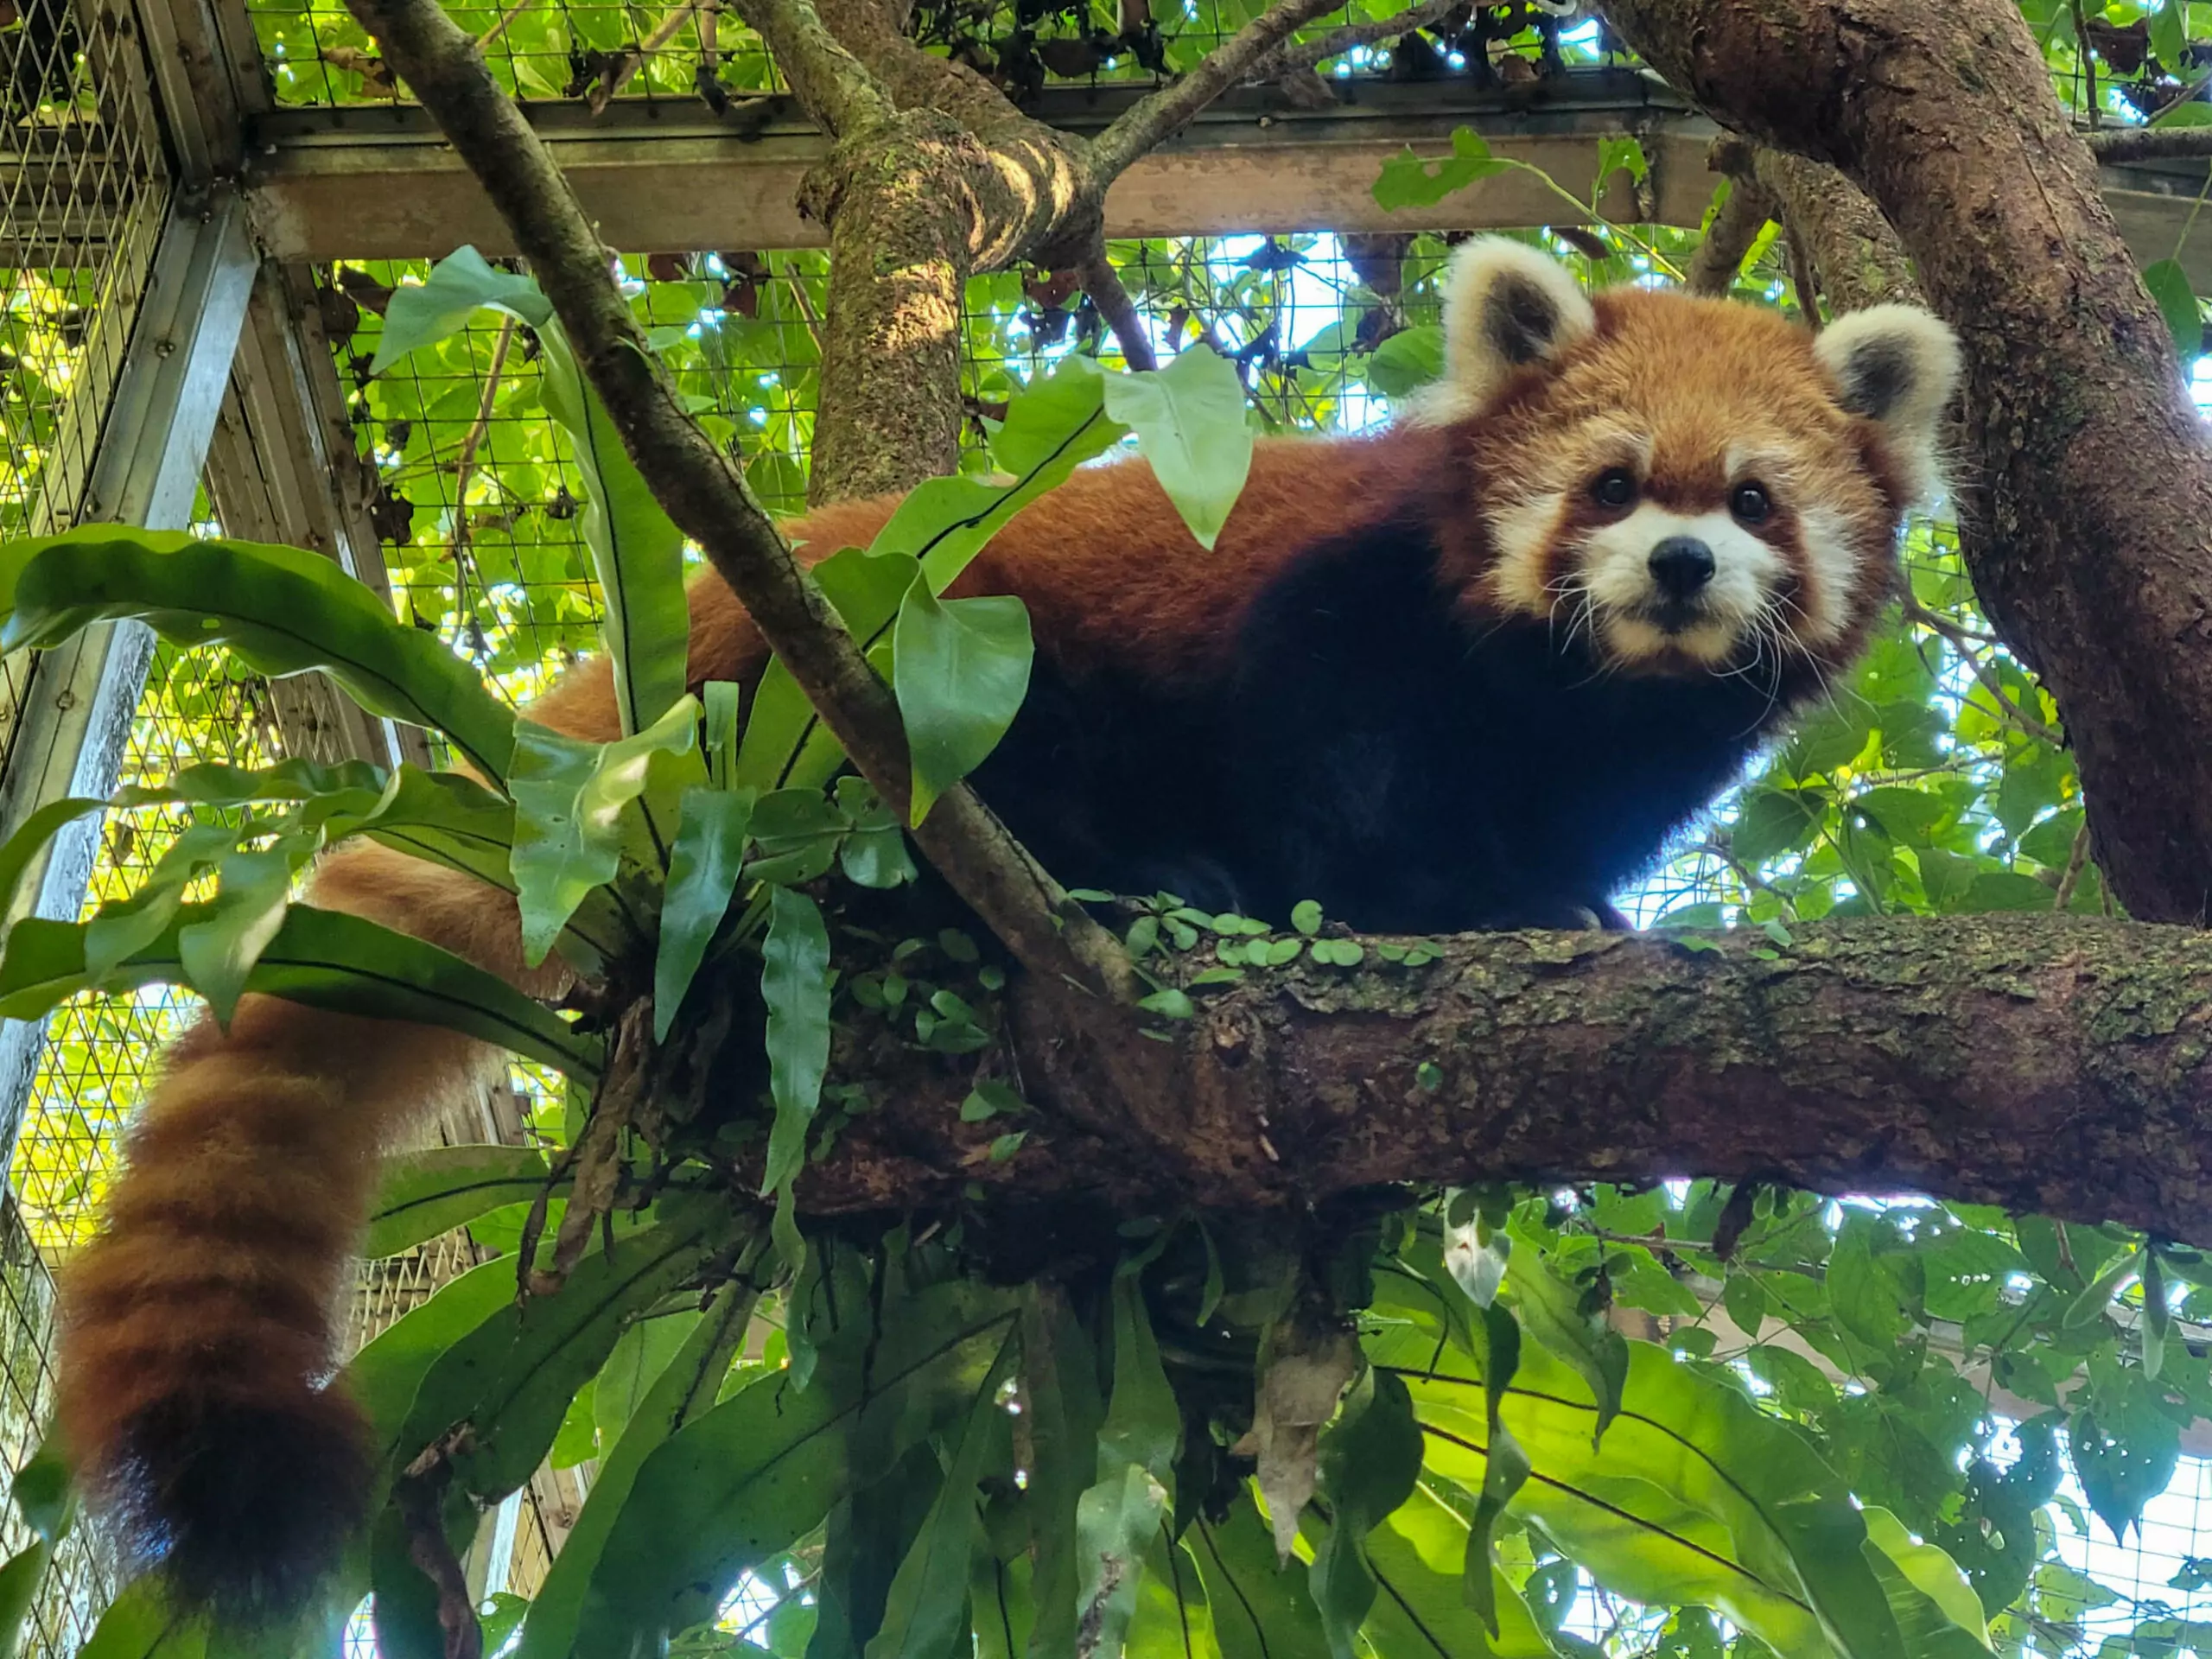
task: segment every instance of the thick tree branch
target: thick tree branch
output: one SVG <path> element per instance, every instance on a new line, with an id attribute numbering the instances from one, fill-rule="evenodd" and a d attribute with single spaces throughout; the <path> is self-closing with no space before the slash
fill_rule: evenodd
<path id="1" fill-rule="evenodd" d="M 1933 12 L 1912 0 L 1609 1 L 1608 18 L 1645 60 L 1736 130 L 1840 168 L 1873 199 L 1897 232 L 1931 304 L 1960 331 L 1967 353 L 1969 446 L 1984 489 L 1961 495 L 1962 547 L 1981 602 L 2015 655 L 2038 672 L 2061 704 L 2083 779 L 2101 859 L 2116 895 L 2137 917 L 2197 923 L 2212 899 L 2212 452 L 2183 381 L 2170 337 L 2101 195 L 2095 162 L 2058 103 L 2035 41 L 2010 0 L 1963 0 Z"/>
<path id="2" fill-rule="evenodd" d="M 1007 1124 L 957 1122 L 969 1075 L 861 1030 L 841 1058 L 884 1104 L 848 1128 L 837 1156 L 802 1179 L 801 1206 L 817 1214 L 951 1202 L 971 1179 L 1050 1207 L 1085 1194 L 1109 1205 L 1300 1205 L 1378 1183 L 1760 1177 L 1830 1192 L 1912 1191 L 2086 1222 L 2113 1220 L 2177 1239 L 2212 1245 L 2212 942 L 2197 931 L 2054 917 L 1987 916 L 1800 925 L 1785 949 L 1749 931 L 1685 944 L 1656 936 L 1516 934 L 1452 938 L 1429 967 L 1275 969 L 1209 994 L 1180 1046 L 1157 1046 L 1157 1077 L 1146 1098 L 1128 1097 L 1069 1054 L 1051 990 L 1026 982 L 1014 989 L 1005 1064 L 1050 1118 L 1009 1164 L 990 1165 L 982 1150 Z"/>
<path id="3" fill-rule="evenodd" d="M 861 772 L 903 814 L 910 776 L 903 727 L 893 699 L 728 459 L 673 394 L 610 271 L 607 256 L 532 127 L 489 75 L 472 39 L 432 0 L 350 0 L 353 11 L 483 184 L 537 274 L 641 475 L 676 524 L 702 548 Z M 1134 977 L 1117 944 L 1071 903 L 964 787 L 946 794 L 914 838 L 966 902 L 1032 971 L 1123 1000 Z"/>
<path id="4" fill-rule="evenodd" d="M 1109 182 L 1135 161 L 1185 126 L 1225 91 L 1249 77 L 1258 64 L 1303 25 L 1334 9 L 1335 0 L 1278 0 L 1179 79 L 1142 99 L 1116 118 L 1090 146 L 1090 162 L 1101 182 Z"/>
<path id="5" fill-rule="evenodd" d="M 737 0 L 736 8 L 746 22 L 763 39 L 803 106 L 832 138 L 841 138 L 866 123 L 887 123 L 896 112 L 893 95 L 873 72 L 829 29 L 810 0 Z"/>
<path id="6" fill-rule="evenodd" d="M 1751 247 L 1768 222 L 1777 215 L 1778 207 L 1764 188 L 1745 174 L 1731 174 L 1731 194 L 1714 217 L 1687 269 L 1685 286 L 1693 293 L 1713 296 L 1725 296 L 1730 291 Z M 1714 145 L 1716 157 L 1723 146 L 1736 142 L 1724 139 Z M 1714 162 L 1715 170 L 1726 170 Z"/>

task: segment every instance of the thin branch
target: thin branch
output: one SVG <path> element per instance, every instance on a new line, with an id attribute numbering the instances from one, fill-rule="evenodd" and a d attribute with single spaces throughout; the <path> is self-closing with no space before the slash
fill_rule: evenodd
<path id="1" fill-rule="evenodd" d="M 2082 876 L 2087 865 L 2090 844 L 2090 830 L 2086 814 L 2071 846 L 2067 863 L 2056 890 L 2053 908 L 2062 914 L 2069 910 Z"/>
<path id="2" fill-rule="evenodd" d="M 2087 118 L 2091 129 L 2101 126 L 2098 86 L 2092 47 L 2087 29 L 2082 0 L 2071 0 L 2071 8 L 2075 33 L 2077 53 L 2086 79 L 2087 88 Z"/>
<path id="3" fill-rule="evenodd" d="M 2101 162 L 2118 163 L 2162 159 L 2204 159 L 2212 156 L 2212 125 L 2171 128 L 2147 127 L 2103 129 L 2082 135 L 2091 151 Z"/>
<path id="4" fill-rule="evenodd" d="M 896 111 L 891 94 L 875 73 L 830 33 L 811 0 L 735 0 L 740 16 L 762 39 L 804 108 L 835 137 L 842 137 L 861 124 L 888 121 Z"/>
<path id="5" fill-rule="evenodd" d="M 1145 372 L 1157 369 L 1156 355 L 1145 323 L 1121 278 L 1108 259 L 1103 240 L 1097 240 L 1077 267 L 1078 280 L 1119 343 L 1126 365 L 1132 371 Z"/>
<path id="6" fill-rule="evenodd" d="M 474 422 L 464 436 L 456 465 L 455 518 L 448 550 L 458 571 L 470 545 L 470 524 L 467 499 L 479 450 L 487 433 L 517 325 L 515 319 L 511 315 L 503 318 Z"/>
<path id="7" fill-rule="evenodd" d="M 728 460 L 676 395 L 611 274 L 608 255 L 536 131 L 491 78 L 473 43 L 434 0 L 348 0 L 353 14 L 383 48 L 492 199 L 539 279 L 643 479 L 678 527 L 700 546 L 860 771 L 903 817 L 909 798 L 910 766 L 903 725 L 893 698 Z M 947 792 L 913 834 L 918 844 L 966 903 L 1028 969 L 1122 1002 L 1139 994 L 1134 971 L 1116 941 L 1086 916 L 964 786 Z M 805 0 L 785 0 L 776 10 L 820 23 Z M 877 93 L 862 87 L 844 107 L 860 110 Z"/>
<path id="8" fill-rule="evenodd" d="M 2018 706 L 1980 652 L 1977 651 L 1965 630 L 1908 594 L 1902 603 L 1904 620 L 1925 627 L 1942 637 L 1967 664 L 1975 678 L 1995 701 L 1999 715 L 2033 738 L 2063 749 L 2067 744 L 2064 734 Z"/>
<path id="9" fill-rule="evenodd" d="M 480 51 L 487 48 L 499 39 L 516 19 L 532 3 L 534 0 L 515 0 L 515 3 L 504 11 L 477 41 Z"/>
<path id="10" fill-rule="evenodd" d="M 1334 9 L 1340 0 L 1278 0 L 1262 15 L 1248 24 L 1182 78 L 1141 99 L 1115 119 L 1091 145 L 1090 159 L 1100 183 L 1110 182 L 1130 164 L 1179 130 L 1230 87 L 1249 78 L 1254 68 L 1305 24 Z"/>
<path id="11" fill-rule="evenodd" d="M 652 54 L 665 47 L 696 10 L 696 0 L 685 0 L 665 14 L 652 33 L 635 48 L 625 51 L 611 73 L 604 76 L 588 96 L 588 105 L 594 114 L 600 114 Z"/>
<path id="12" fill-rule="evenodd" d="M 1313 39 L 1283 45 L 1256 62 L 1248 73 L 1247 79 L 1268 82 L 1355 50 L 1398 39 L 1433 24 L 1454 9 L 1460 0 L 1425 0 L 1392 16 L 1369 22 L 1345 24 Z"/>

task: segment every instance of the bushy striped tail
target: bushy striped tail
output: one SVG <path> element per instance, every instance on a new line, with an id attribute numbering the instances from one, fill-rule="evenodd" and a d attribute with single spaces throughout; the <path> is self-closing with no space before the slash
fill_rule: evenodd
<path id="1" fill-rule="evenodd" d="M 484 1075 L 492 1052 L 448 1032 L 338 1015 L 257 995 L 242 1000 L 227 1034 L 204 1020 L 174 1046 L 130 1135 L 104 1230 L 62 1272 L 57 1414 L 62 1440 L 89 1494 L 142 1562 L 160 1565 L 177 1600 L 251 1626 L 302 1607 L 363 1518 L 373 1473 L 361 1411 L 333 1382 L 357 1248 L 383 1150 L 406 1122 Z M 317 874 L 310 902 L 368 916 L 440 944 L 522 983 L 514 906 L 507 894 L 379 848 L 362 844 L 329 859 Z"/>

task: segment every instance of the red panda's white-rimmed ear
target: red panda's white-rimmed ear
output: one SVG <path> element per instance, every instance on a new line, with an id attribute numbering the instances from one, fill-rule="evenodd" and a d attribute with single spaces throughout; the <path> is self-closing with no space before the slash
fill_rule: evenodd
<path id="1" fill-rule="evenodd" d="M 1910 470 L 1909 483 L 1916 499 L 1925 501 L 1941 490 L 1941 422 L 1958 385 L 1961 365 L 1961 349 L 1951 328 L 1927 310 L 1892 302 L 1842 315 L 1824 328 L 1815 341 L 1815 355 L 1835 381 L 1840 403 L 1847 411 L 1878 422 L 1891 436 L 1893 457 Z"/>
<path id="2" fill-rule="evenodd" d="M 1414 412 L 1419 420 L 1444 421 L 1478 409 L 1516 369 L 1554 357 L 1595 330 L 1596 320 L 1592 304 L 1572 275 L 1560 264 L 1525 244 L 1498 237 L 1479 237 L 1459 246 L 1446 279 L 1443 308 L 1444 372 L 1442 379 L 1425 391 Z"/>

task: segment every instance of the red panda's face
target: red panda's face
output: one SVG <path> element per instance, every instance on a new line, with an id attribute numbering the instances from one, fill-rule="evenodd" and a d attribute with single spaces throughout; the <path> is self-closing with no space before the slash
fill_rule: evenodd
<path id="1" fill-rule="evenodd" d="M 1427 417 L 1452 420 L 1472 483 L 1474 519 L 1455 581 L 1470 611 L 1545 621 L 1561 642 L 1584 641 L 1604 665 L 1631 671 L 1689 674 L 1748 672 L 1796 658 L 1833 666 L 1853 656 L 1889 590 L 1902 516 L 1936 483 L 1936 424 L 1955 378 L 1956 348 L 1941 322 L 1910 308 L 1884 307 L 1842 319 L 1820 337 L 1760 308 L 1633 288 L 1585 297 L 1563 270 L 1519 244 L 1481 242 L 1462 253 L 1447 299 L 1449 381 Z"/>

